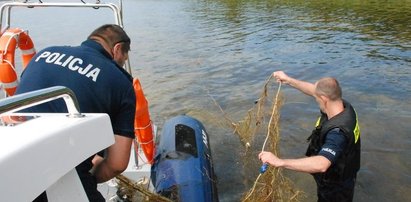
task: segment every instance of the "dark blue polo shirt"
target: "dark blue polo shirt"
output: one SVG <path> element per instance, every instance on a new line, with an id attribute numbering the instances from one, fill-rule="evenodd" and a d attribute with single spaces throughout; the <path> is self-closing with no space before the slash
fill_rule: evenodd
<path id="1" fill-rule="evenodd" d="M 113 61 L 111 57 L 100 44 L 91 40 L 86 40 L 81 45 L 76 47 L 62 46 L 49 47 L 41 51 L 35 55 L 22 74 L 20 83 L 17 89 L 16 94 L 27 92 L 54 86 L 65 86 L 71 89 L 75 94 L 79 103 L 81 113 L 107 113 L 110 118 L 114 134 L 134 138 L 134 120 L 136 99 L 132 83 L 132 77 Z M 105 201 L 97 189 L 96 179 L 89 172 L 92 166 L 92 157 L 79 164 L 76 168 L 90 201 Z M 33 107 L 27 110 L 31 112 L 67 112 L 67 109 L 62 98 L 54 101 Z"/>
<path id="2" fill-rule="evenodd" d="M 134 138 L 134 129 L 135 95 L 132 84 L 131 76 L 115 63 L 101 45 L 91 40 L 87 40 L 77 47 L 70 47 L 66 46 L 46 48 L 35 55 L 22 74 L 21 81 L 17 89 L 17 94 L 58 85 L 70 88 L 75 94 L 79 102 L 80 110 L 83 113 L 107 113 L 110 117 L 114 133 L 120 135 Z M 30 109 L 30 111 L 37 112 L 68 112 L 62 99 Z"/>

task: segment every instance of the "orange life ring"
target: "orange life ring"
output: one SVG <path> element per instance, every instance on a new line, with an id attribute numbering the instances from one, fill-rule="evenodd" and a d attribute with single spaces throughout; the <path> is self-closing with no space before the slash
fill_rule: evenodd
<path id="1" fill-rule="evenodd" d="M 7 30 L 1 35 L 0 40 L 0 81 L 3 85 L 4 89 L 7 93 L 10 96 L 14 94 L 18 84 L 17 73 L 16 73 L 14 57 L 15 53 L 15 48 L 19 47 L 22 53 L 23 68 L 25 68 L 32 58 L 36 53 L 33 42 L 29 36 L 24 30 L 17 28 L 12 28 Z"/>
<path id="2" fill-rule="evenodd" d="M 135 128 L 135 135 L 147 159 L 148 163 L 152 164 L 154 155 L 154 148 L 153 129 L 149 113 L 148 107 L 148 103 L 144 95 L 140 82 L 137 78 L 134 78 L 133 85 L 136 97 L 136 109 L 134 126 Z"/>
<path id="3" fill-rule="evenodd" d="M 0 123 L 2 123 L 4 125 L 15 125 L 23 122 L 27 120 L 27 116 L 23 116 L 9 115 L 3 115 L 5 116 L 0 116 Z"/>

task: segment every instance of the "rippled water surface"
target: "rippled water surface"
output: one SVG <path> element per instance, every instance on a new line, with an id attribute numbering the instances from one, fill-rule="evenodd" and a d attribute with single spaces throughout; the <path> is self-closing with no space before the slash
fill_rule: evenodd
<path id="1" fill-rule="evenodd" d="M 411 197 L 411 140 L 410 136 L 411 108 L 411 1 L 330 1 L 322 0 L 310 1 L 294 0 L 290 1 L 226 0 L 159 0 L 155 1 L 141 0 L 125 0 L 124 5 L 124 26 L 132 38 L 131 63 L 134 75 L 140 78 L 150 104 L 151 114 L 157 125 L 161 127 L 165 120 L 175 115 L 186 113 L 202 121 L 210 134 L 210 139 L 218 182 L 220 201 L 239 201 L 242 193 L 249 189 L 259 170 L 253 173 L 243 167 L 241 159 L 243 151 L 238 139 L 229 128 L 222 127 L 218 122 L 224 121 L 221 113 L 210 98 L 210 94 L 234 120 L 240 120 L 258 97 L 266 78 L 275 70 L 283 70 L 297 78 L 313 82 L 324 76 L 332 76 L 338 79 L 343 89 L 343 97 L 351 102 L 359 114 L 362 134 L 362 163 L 355 194 L 355 201 L 408 201 Z M 50 10 L 30 13 L 33 19 L 16 19 L 22 27 L 27 27 L 40 48 L 52 43 L 67 44 L 78 44 L 100 22 L 106 22 L 111 16 L 70 11 L 68 15 Z M 290 87 L 282 87 L 285 103 L 281 110 L 281 153 L 283 157 L 302 157 L 307 146 L 305 140 L 312 128 L 318 111 L 315 101 Z M 285 172 L 299 188 L 306 192 L 306 201 L 316 201 L 315 185 L 311 175 L 293 172 Z M 80 18 L 79 22 L 71 22 L 74 17 Z M 47 14 L 39 19 L 33 17 Z"/>

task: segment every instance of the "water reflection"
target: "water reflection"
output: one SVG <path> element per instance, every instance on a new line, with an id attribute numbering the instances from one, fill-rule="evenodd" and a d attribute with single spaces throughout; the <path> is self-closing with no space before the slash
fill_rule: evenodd
<path id="1" fill-rule="evenodd" d="M 382 2 L 368 1 L 356 3 L 348 3 L 344 1 L 271 1 L 267 2 L 255 1 L 200 1 L 192 5 L 194 19 L 198 22 L 197 28 L 207 34 L 201 37 L 218 41 L 219 46 L 208 48 L 226 52 L 236 52 L 244 57 L 261 58 L 259 62 L 278 63 L 277 61 L 284 61 L 285 65 L 311 65 L 315 64 L 330 67 L 351 61 L 345 68 L 364 68 L 364 62 L 375 63 L 370 65 L 383 70 L 371 76 L 370 81 L 381 81 L 381 79 L 391 79 L 385 75 L 394 68 L 402 73 L 409 72 L 410 67 L 405 65 L 411 61 L 411 31 L 409 22 L 411 17 L 411 4 L 403 1 Z M 410 82 L 405 81 L 405 83 L 398 83 L 401 90 L 392 92 L 393 96 L 406 93 Z M 255 51 L 264 54 L 262 58 L 253 55 Z M 299 60 L 289 61 L 291 57 Z M 325 49 L 326 57 L 322 54 Z"/>
<path id="2" fill-rule="evenodd" d="M 405 42 L 409 44 L 410 39 L 411 27 L 410 23 L 411 19 L 410 11 L 411 5 L 409 1 L 392 0 L 390 1 L 355 1 L 349 2 L 340 0 L 334 1 L 319 0 L 313 1 L 296 0 L 290 1 L 273 0 L 269 1 L 248 0 L 248 1 L 224 0 L 220 1 L 210 1 L 213 2 L 219 2 L 227 8 L 227 20 L 235 22 L 241 21 L 240 17 L 244 12 L 252 7 L 261 12 L 276 14 L 279 9 L 291 8 L 295 12 L 294 16 L 298 18 L 305 19 L 310 18 L 309 22 L 321 22 L 328 23 L 327 29 L 330 30 L 361 32 L 376 37 L 392 42 L 392 37 L 401 42 Z M 305 15 L 298 15 L 299 12 Z"/>

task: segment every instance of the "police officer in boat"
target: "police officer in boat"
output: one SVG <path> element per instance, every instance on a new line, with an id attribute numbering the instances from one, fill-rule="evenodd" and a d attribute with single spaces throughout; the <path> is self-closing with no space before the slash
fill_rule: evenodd
<path id="1" fill-rule="evenodd" d="M 309 173 L 313 175 L 317 185 L 317 191 L 318 201 L 336 202 L 353 201 L 354 188 L 356 180 L 356 175 L 360 167 L 360 150 L 361 146 L 360 131 L 357 115 L 350 103 L 342 99 L 341 89 L 337 80 L 329 77 L 323 78 L 313 84 L 290 77 L 282 71 L 275 71 L 272 76 L 278 81 L 289 85 L 310 96 L 314 97 L 320 108 L 321 114 L 311 135 L 308 139 L 309 143 L 305 158 L 293 159 L 283 159 L 276 156 L 270 152 L 261 152 L 258 157 L 263 163 L 267 163 L 273 166 L 285 168 L 292 170 Z"/>
<path id="2" fill-rule="evenodd" d="M 48 47 L 35 55 L 22 74 L 21 81 L 17 89 L 17 94 L 59 85 L 68 87 L 75 93 L 82 113 L 107 113 L 110 117 L 116 142 L 105 151 L 103 156 L 94 155 L 75 167 L 78 173 L 89 200 L 93 202 L 105 201 L 104 197 L 97 191 L 97 183 L 105 182 L 121 173 L 126 169 L 129 159 L 131 146 L 134 136 L 135 94 L 132 84 L 132 77 L 122 67 L 127 59 L 130 48 L 130 39 L 124 30 L 118 25 L 107 24 L 98 28 L 91 33 L 86 41 L 77 47 L 61 46 Z M 62 100 L 57 100 L 28 109 L 33 112 L 68 112 Z M 35 201 L 47 201 L 46 193 L 42 193 Z"/>

